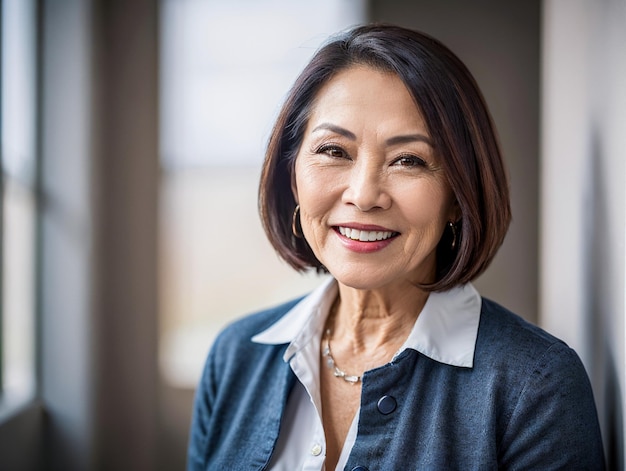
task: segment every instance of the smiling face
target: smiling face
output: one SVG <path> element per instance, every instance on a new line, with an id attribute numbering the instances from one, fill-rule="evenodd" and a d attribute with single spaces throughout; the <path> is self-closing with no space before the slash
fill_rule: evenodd
<path id="1" fill-rule="evenodd" d="M 300 206 L 300 215 L 303 234 L 316 256 L 340 283 L 359 289 L 375 289 L 405 283 L 426 283 L 434 281 L 436 269 L 436 248 L 447 223 L 458 218 L 453 196 L 420 113 L 406 87 L 396 75 L 363 66 L 354 66 L 339 73 L 322 88 L 316 98 L 295 163 L 294 195 Z"/>

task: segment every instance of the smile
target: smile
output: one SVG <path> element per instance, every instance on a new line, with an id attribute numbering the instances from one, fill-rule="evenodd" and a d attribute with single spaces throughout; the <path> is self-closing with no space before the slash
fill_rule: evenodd
<path id="1" fill-rule="evenodd" d="M 339 226 L 338 230 L 340 234 L 352 240 L 357 240 L 363 242 L 369 242 L 387 240 L 399 234 L 397 232 L 387 231 L 369 231 L 353 229 Z"/>

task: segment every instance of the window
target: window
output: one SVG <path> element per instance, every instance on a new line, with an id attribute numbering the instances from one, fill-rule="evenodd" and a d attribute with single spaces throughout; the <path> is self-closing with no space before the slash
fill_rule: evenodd
<path id="1" fill-rule="evenodd" d="M 257 211 L 257 189 L 265 143 L 284 96 L 307 60 L 329 35 L 363 21 L 365 4 L 359 1 L 329 0 L 298 2 L 287 0 L 242 0 L 225 2 L 192 0 L 162 0 L 161 65 L 161 155 L 163 170 L 161 193 L 161 314 L 160 359 L 161 371 L 169 384 L 185 387 L 195 387 L 207 351 L 218 330 L 231 319 L 310 291 L 321 280 L 315 275 L 300 276 L 279 260 L 263 233 Z"/>
<path id="2" fill-rule="evenodd" d="M 2 172 L 0 202 L 0 404 L 5 410 L 13 403 L 33 398 L 36 389 L 35 344 L 35 273 L 37 155 L 36 148 L 36 76 L 35 72 L 36 20 L 34 0 L 3 0 L 1 4 L 1 36 L 0 136 L 1 140 L 0 157 Z"/>

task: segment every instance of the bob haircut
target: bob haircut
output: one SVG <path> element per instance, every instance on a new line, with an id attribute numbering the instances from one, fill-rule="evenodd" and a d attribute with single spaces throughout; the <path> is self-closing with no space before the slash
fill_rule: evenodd
<path id="1" fill-rule="evenodd" d="M 437 247 L 437 265 L 435 282 L 419 286 L 427 291 L 442 291 L 473 280 L 487 268 L 504 239 L 511 219 L 508 182 L 495 129 L 484 99 L 474 79 L 466 67 L 447 47 L 428 35 L 392 25 L 372 24 L 354 28 L 333 38 L 319 49 L 294 83 L 279 114 L 269 140 L 259 186 L 259 209 L 263 225 L 270 242 L 281 257 L 299 272 L 314 268 L 321 272 L 328 271 L 313 253 L 306 240 L 293 236 L 292 225 L 296 203 L 292 188 L 294 165 L 318 90 L 339 72 L 356 65 L 364 65 L 381 71 L 394 73 L 402 80 L 422 114 L 444 171 L 457 202 L 461 216 L 455 223 L 456 243 L 452 244 L 454 236 L 452 228 L 447 226 Z"/>

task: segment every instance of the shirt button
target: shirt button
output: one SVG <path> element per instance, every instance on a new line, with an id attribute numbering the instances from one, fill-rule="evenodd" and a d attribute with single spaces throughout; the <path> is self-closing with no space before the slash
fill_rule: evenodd
<path id="1" fill-rule="evenodd" d="M 397 406 L 397 402 L 393 396 L 387 396 L 387 395 L 380 398 L 377 404 L 377 407 L 380 413 L 384 415 L 387 415 L 391 413 L 395 410 Z"/>
<path id="2" fill-rule="evenodd" d="M 369 471 L 367 467 L 361 466 L 357 466 L 353 468 L 352 471 Z"/>
<path id="3" fill-rule="evenodd" d="M 319 456 L 321 454 L 322 450 L 322 449 L 321 445 L 317 444 L 315 444 L 311 449 L 311 454 L 315 456 Z"/>

